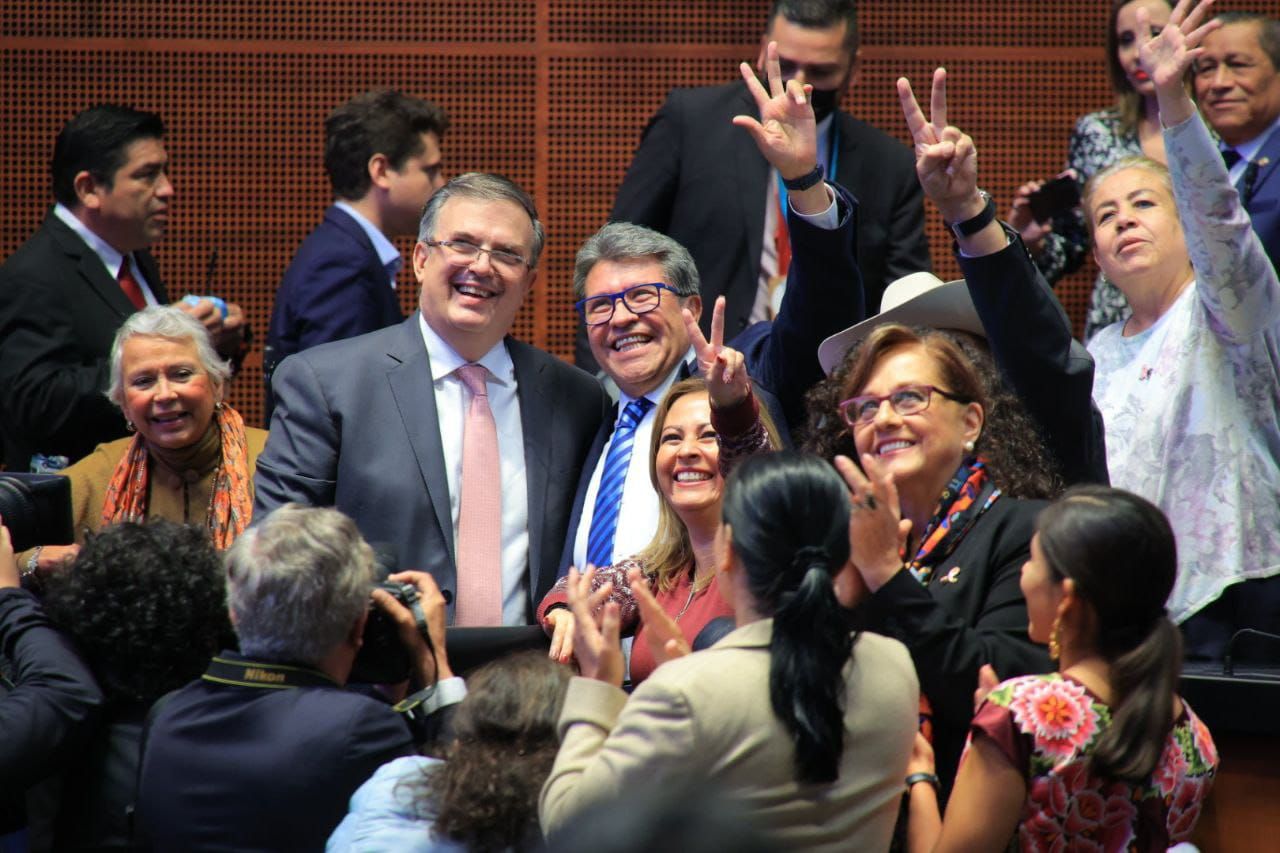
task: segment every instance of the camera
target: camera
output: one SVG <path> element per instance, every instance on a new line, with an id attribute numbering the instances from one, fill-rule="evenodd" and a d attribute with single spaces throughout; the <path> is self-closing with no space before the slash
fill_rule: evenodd
<path id="1" fill-rule="evenodd" d="M 0 517 L 9 530 L 15 552 L 26 550 L 37 545 L 65 545 L 74 542 L 70 487 L 70 480 L 59 475 L 0 472 Z"/>
<path id="2" fill-rule="evenodd" d="M 363 634 L 363 641 L 349 677 L 352 682 L 376 684 L 395 683 L 409 679 L 413 660 L 401 641 L 396 624 L 384 610 L 371 600 L 369 614 Z M 416 585 L 385 580 L 376 584 L 374 588 L 386 591 L 402 605 L 411 610 L 420 596 Z"/>

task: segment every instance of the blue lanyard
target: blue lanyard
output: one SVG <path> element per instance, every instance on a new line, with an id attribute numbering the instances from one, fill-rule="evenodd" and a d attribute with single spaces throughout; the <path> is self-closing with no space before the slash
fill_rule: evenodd
<path id="1" fill-rule="evenodd" d="M 828 151 L 826 171 L 826 180 L 834 183 L 838 160 L 839 124 L 839 115 L 834 111 L 831 117 L 831 124 L 828 134 Z M 788 208 L 788 191 L 783 183 L 781 175 L 777 174 L 777 182 L 782 218 L 785 224 Z"/>

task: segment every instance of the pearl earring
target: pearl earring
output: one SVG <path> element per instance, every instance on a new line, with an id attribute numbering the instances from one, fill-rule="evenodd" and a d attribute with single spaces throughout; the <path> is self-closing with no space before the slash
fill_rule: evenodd
<path id="1" fill-rule="evenodd" d="M 966 452 L 972 453 L 975 448 L 975 442 L 972 440 L 968 440 L 964 442 L 963 447 Z"/>

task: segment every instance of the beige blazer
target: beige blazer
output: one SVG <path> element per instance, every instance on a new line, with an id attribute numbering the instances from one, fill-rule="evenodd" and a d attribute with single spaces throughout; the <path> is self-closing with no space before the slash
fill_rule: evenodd
<path id="1" fill-rule="evenodd" d="M 620 689 L 587 678 L 572 679 L 559 724 L 562 745 L 540 799 L 540 817 L 544 832 L 553 832 L 580 811 L 614 802 L 636 786 L 707 780 L 741 804 L 785 850 L 888 850 L 917 726 L 919 685 L 907 649 L 897 641 L 869 633 L 860 634 L 846 670 L 846 731 L 838 780 L 828 785 L 800 786 L 794 779 L 794 752 L 790 738 L 770 708 L 768 680 L 771 618 L 740 627 L 709 649 L 663 664 L 628 698 Z"/>

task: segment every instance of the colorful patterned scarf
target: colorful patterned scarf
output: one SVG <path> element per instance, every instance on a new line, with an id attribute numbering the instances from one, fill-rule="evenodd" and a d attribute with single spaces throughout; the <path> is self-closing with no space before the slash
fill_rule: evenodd
<path id="1" fill-rule="evenodd" d="M 979 518 L 1002 494 L 990 480 L 984 461 L 977 457 L 969 457 L 963 461 L 941 495 L 938 506 L 923 534 L 915 557 L 906 564 L 914 577 L 923 584 L 927 584 L 934 567 L 952 553 Z"/>
<path id="2" fill-rule="evenodd" d="M 215 410 L 215 422 L 220 435 L 220 459 L 214 478 L 206 522 L 214 546 L 220 550 L 228 547 L 249 523 L 253 506 L 246 433 L 242 417 L 231 407 L 224 405 Z M 122 522 L 144 522 L 147 514 L 149 455 L 146 442 L 141 434 L 137 434 L 117 466 L 107 487 L 101 519 L 102 526 Z"/>

